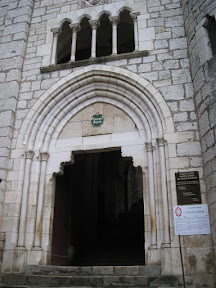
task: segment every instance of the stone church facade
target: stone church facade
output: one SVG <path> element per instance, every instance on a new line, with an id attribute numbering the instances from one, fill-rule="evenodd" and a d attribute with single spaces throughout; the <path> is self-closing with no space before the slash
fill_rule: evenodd
<path id="1" fill-rule="evenodd" d="M 85 254 L 97 246 L 101 237 L 101 248 L 106 241 L 114 247 L 116 242 L 124 243 L 126 238 L 132 239 L 133 247 L 129 247 L 129 240 L 123 254 L 130 250 L 138 257 L 128 256 L 127 265 L 160 265 L 163 275 L 181 275 L 179 239 L 175 234 L 173 212 L 173 206 L 178 205 L 175 173 L 195 171 L 199 174 L 201 204 L 208 204 L 211 231 L 211 235 L 181 236 L 181 241 L 186 278 L 199 286 L 215 287 L 216 219 L 215 215 L 216 199 L 216 103 L 215 99 L 216 75 L 216 4 L 214 0 L 205 1 L 179 0 L 20 0 L 0 0 L 1 37 L 0 60 L 1 65 L 0 78 L 0 176 L 1 180 L 0 187 L 0 260 L 2 273 L 22 271 L 26 265 L 72 265 L 87 260 L 76 260 L 77 255 Z M 134 234 L 140 235 L 138 241 L 134 239 Z M 122 232 L 123 237 L 118 236 L 118 230 Z"/>

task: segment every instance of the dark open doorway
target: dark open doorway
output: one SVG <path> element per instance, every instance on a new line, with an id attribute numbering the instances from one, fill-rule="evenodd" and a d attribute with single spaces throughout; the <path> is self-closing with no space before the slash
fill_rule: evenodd
<path id="1" fill-rule="evenodd" d="M 142 171 L 140 167 L 133 167 L 132 160 L 128 158 L 122 158 L 119 149 L 118 151 L 94 153 L 76 154 L 74 165 L 69 165 L 64 167 L 64 175 L 56 177 L 55 212 L 53 230 L 52 257 L 52 264 L 57 265 L 144 265 L 144 222 L 143 199 L 143 186 Z"/>

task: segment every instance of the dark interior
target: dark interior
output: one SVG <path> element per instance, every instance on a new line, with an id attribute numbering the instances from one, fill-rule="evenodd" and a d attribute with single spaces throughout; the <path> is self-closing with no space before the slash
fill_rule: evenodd
<path id="1" fill-rule="evenodd" d="M 212 54 L 215 55 L 216 55 L 216 22 L 215 17 L 210 17 L 209 15 L 209 17 L 208 30 L 210 41 L 211 46 L 212 50 Z"/>
<path id="2" fill-rule="evenodd" d="M 122 158 L 120 151 L 89 153 L 75 155 L 75 163 L 64 167 L 64 175 L 56 177 L 56 188 L 52 251 L 52 265 L 144 265 L 144 222 L 143 199 L 143 188 L 142 171 L 140 167 L 136 168 L 132 166 L 132 160 L 128 158 Z"/>
<path id="3" fill-rule="evenodd" d="M 99 26 L 97 30 L 97 40 L 96 53 L 97 57 L 112 55 L 112 25 L 107 15 L 105 14 L 104 14 L 100 17 L 99 22 Z"/>
<path id="4" fill-rule="evenodd" d="M 92 31 L 91 27 L 89 23 L 89 19 L 87 18 L 83 18 L 80 24 L 80 29 L 78 32 L 77 36 L 76 51 L 76 61 L 80 60 L 89 59 L 91 56 L 91 43 Z"/>
<path id="5" fill-rule="evenodd" d="M 70 23 L 67 21 L 62 25 L 61 30 L 61 32 L 58 38 L 57 51 L 57 64 L 66 63 L 70 61 L 71 53 L 72 34 L 72 31 L 70 27 L 69 28 Z"/>
<path id="6" fill-rule="evenodd" d="M 134 37 L 134 26 L 133 21 L 128 11 L 127 10 L 123 10 L 120 14 L 120 21 L 117 27 L 117 33 L 118 45 L 117 43 L 118 54 L 125 53 L 133 52 L 135 50 Z"/>

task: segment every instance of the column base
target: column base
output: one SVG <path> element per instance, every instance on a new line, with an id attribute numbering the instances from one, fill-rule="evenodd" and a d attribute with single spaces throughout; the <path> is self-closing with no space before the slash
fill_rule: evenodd
<path id="1" fill-rule="evenodd" d="M 169 247 L 163 247 L 161 250 L 161 274 L 164 275 L 172 275 L 172 265 L 171 248 Z"/>
<path id="2" fill-rule="evenodd" d="M 171 247 L 171 243 L 169 242 L 164 242 L 161 244 L 161 248 L 170 248 Z"/>
<path id="3" fill-rule="evenodd" d="M 154 250 L 158 249 L 157 244 L 152 244 L 147 248 L 150 250 Z"/>
<path id="4" fill-rule="evenodd" d="M 160 263 L 160 249 L 154 248 L 152 248 L 154 247 L 150 248 L 152 246 L 150 246 L 148 252 L 148 261 L 147 259 L 148 265 L 159 265 Z"/>
<path id="5" fill-rule="evenodd" d="M 43 249 L 42 248 L 38 246 L 39 247 L 35 246 L 32 248 L 32 251 L 43 251 Z"/>
<path id="6" fill-rule="evenodd" d="M 26 247 L 22 246 L 16 246 L 14 250 L 13 256 L 12 267 L 12 271 L 17 272 L 24 272 L 24 268 L 26 264 L 27 252 L 27 251 Z"/>
<path id="7" fill-rule="evenodd" d="M 27 264 L 30 265 L 42 265 L 43 261 L 43 254 L 44 256 L 43 249 L 40 247 L 33 247 L 31 251 L 29 251 L 28 256 Z"/>

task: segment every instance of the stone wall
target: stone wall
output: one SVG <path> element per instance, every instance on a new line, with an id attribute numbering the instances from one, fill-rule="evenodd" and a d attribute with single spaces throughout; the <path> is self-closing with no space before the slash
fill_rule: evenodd
<path id="1" fill-rule="evenodd" d="M 12 168 L 12 163 L 10 159 L 10 153 L 13 146 L 13 130 L 16 110 L 17 108 L 17 102 L 23 64 L 23 60 L 25 52 L 30 21 L 33 7 L 33 1 L 23 0 L 12 1 L 2 0 L 0 3 L 0 21 L 1 25 L 0 32 L 1 49 L 0 56 L 0 64 L 1 68 L 0 75 L 0 89 L 1 93 L 0 98 L 0 163 L 0 178 L 3 180 L 0 185 L 0 218 L 2 215 L 2 205 L 4 198 L 5 189 L 9 188 L 6 184 L 7 171 Z M 0 233 L 0 250 L 3 248 L 5 237 L 4 233 Z M 9 214 L 13 212 L 10 210 Z"/>
<path id="2" fill-rule="evenodd" d="M 214 246 L 216 248 L 216 235 L 215 231 L 216 219 L 215 215 L 216 203 L 216 145 L 215 147 L 216 139 L 216 80 L 216 55 L 213 56 L 209 42 L 209 38 L 207 30 L 205 27 L 205 23 L 207 20 L 207 15 L 214 17 L 216 16 L 216 3 L 214 0 L 202 1 L 188 1 L 182 1 L 185 19 L 185 24 L 188 40 L 189 53 L 191 64 L 191 73 L 194 86 L 196 108 L 199 120 L 199 129 L 200 133 L 204 167 L 204 174 L 206 182 L 208 195 L 208 200 Z"/>

